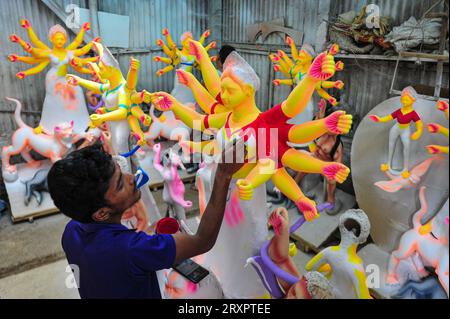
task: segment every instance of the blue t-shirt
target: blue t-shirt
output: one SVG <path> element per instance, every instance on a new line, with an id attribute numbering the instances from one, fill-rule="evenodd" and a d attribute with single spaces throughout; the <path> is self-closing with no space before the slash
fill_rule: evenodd
<path id="1" fill-rule="evenodd" d="M 79 270 L 78 279 L 78 287 L 81 298 L 86 299 L 102 298 L 109 299 L 117 298 L 126 299 L 162 299 L 155 271 L 172 267 L 175 259 L 176 246 L 172 235 L 148 235 L 143 232 L 136 232 L 118 224 L 103 224 L 99 223 L 83 224 L 72 220 L 67 225 L 62 237 L 62 245 L 69 263 L 77 266 Z"/>

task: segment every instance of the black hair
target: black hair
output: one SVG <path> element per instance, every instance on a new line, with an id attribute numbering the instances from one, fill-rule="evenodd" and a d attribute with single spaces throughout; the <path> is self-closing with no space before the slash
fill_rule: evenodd
<path id="1" fill-rule="evenodd" d="M 93 145 L 73 152 L 65 158 L 54 163 L 47 176 L 49 192 L 56 207 L 65 215 L 77 221 L 84 223 L 89 223 L 93 222 L 92 215 L 99 209 L 108 205 L 105 195 L 109 187 L 110 181 L 115 171 L 115 163 L 110 155 L 104 151 L 100 142 Z"/>
<path id="2" fill-rule="evenodd" d="M 225 45 L 223 46 L 222 46 L 219 52 L 219 59 L 223 66 L 227 57 L 234 51 L 236 51 L 237 50 L 233 47 L 229 45 Z"/>

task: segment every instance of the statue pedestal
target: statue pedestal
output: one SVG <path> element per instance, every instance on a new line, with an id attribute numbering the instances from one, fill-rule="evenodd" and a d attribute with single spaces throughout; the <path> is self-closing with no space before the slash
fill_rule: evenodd
<path id="1" fill-rule="evenodd" d="M 30 202 L 26 206 L 25 202 L 26 186 L 24 182 L 31 180 L 38 171 L 51 168 L 52 163 L 48 160 L 43 160 L 38 168 L 31 167 L 26 164 L 17 164 L 17 170 L 19 178 L 15 181 L 11 183 L 5 181 L 6 190 L 8 194 L 11 210 L 12 221 L 15 222 L 26 220 L 32 221 L 34 218 L 51 214 L 58 212 L 58 210 L 55 206 L 48 192 L 41 192 L 42 200 L 40 204 L 38 204 L 36 196 L 31 196 Z"/>

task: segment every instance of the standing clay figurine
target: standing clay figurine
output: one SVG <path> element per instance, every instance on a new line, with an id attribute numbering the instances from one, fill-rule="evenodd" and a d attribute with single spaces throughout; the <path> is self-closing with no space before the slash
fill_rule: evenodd
<path id="1" fill-rule="evenodd" d="M 339 218 L 339 228 L 341 236 L 341 241 L 339 245 L 328 247 L 322 251 L 309 261 L 305 268 L 308 271 L 316 270 L 326 274 L 326 276 L 330 281 L 337 299 L 371 299 L 370 293 L 366 283 L 366 279 L 365 270 L 361 259 L 357 254 L 358 245 L 365 243 L 370 233 L 370 223 L 366 214 L 361 210 L 348 210 Z"/>
<path id="2" fill-rule="evenodd" d="M 181 225 L 185 227 L 186 218 L 185 209 L 192 207 L 192 202 L 184 200 L 185 189 L 184 185 L 178 173 L 178 167 L 185 169 L 179 156 L 171 150 L 169 150 L 167 161 L 168 161 L 167 165 L 161 165 L 161 144 L 155 144 L 152 150 L 155 152 L 153 164 L 155 168 L 162 176 L 164 180 L 163 199 L 166 204 L 168 204 L 169 212 L 170 217 L 177 218 Z"/>
<path id="3" fill-rule="evenodd" d="M 396 122 L 392 127 L 389 134 L 389 145 L 388 158 L 387 162 L 381 165 L 381 170 L 384 172 L 388 171 L 392 174 L 396 174 L 392 167 L 394 154 L 396 149 L 397 140 L 400 139 L 403 145 L 403 166 L 400 171 L 403 178 L 407 180 L 410 176 L 409 168 L 410 144 L 410 140 L 417 140 L 421 137 L 423 130 L 423 123 L 419 115 L 413 108 L 414 103 L 418 100 L 418 95 L 414 88 L 408 87 L 403 90 L 400 100 L 402 105 L 403 106 L 391 114 L 383 117 L 380 117 L 376 115 L 369 115 L 371 120 L 377 123 L 385 123 L 395 120 Z M 417 130 L 411 135 L 411 122 L 415 122 Z"/>
<path id="4" fill-rule="evenodd" d="M 13 33 L 10 37 L 10 41 L 20 44 L 25 51 L 32 56 L 20 56 L 13 54 L 7 56 L 12 63 L 17 61 L 29 64 L 37 64 L 32 69 L 17 73 L 16 78 L 23 79 L 28 76 L 37 74 L 41 72 L 50 64 L 50 69 L 46 75 L 45 84 L 46 91 L 40 124 L 41 129 L 48 132 L 52 132 L 55 126 L 61 124 L 59 123 L 74 121 L 74 128 L 76 132 L 83 133 L 89 123 L 89 115 L 82 89 L 67 84 L 65 78 L 70 64 L 77 72 L 91 74 L 90 70 L 84 67 L 85 64 L 96 60 L 98 58 L 79 58 L 90 51 L 94 41 L 98 41 L 98 38 L 82 47 L 78 48 L 83 42 L 83 38 L 86 31 L 90 29 L 90 24 L 86 22 L 73 42 L 66 46 L 68 36 L 66 31 L 61 25 L 56 25 L 50 28 L 48 37 L 52 45 L 51 48 L 42 42 L 34 32 L 29 20 L 22 19 L 21 26 L 27 30 L 29 37 L 34 47 L 29 43 L 24 41 L 18 36 Z"/>

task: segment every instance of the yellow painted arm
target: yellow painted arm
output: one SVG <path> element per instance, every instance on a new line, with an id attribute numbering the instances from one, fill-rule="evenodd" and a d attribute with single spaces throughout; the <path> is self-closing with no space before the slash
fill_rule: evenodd
<path id="1" fill-rule="evenodd" d="M 251 200 L 253 197 L 254 189 L 267 182 L 274 175 L 276 168 L 275 166 L 276 164 L 274 160 L 268 158 L 264 159 L 258 159 L 256 165 L 245 178 L 237 181 L 237 185 L 239 193 L 240 200 Z"/>
<path id="2" fill-rule="evenodd" d="M 206 37 L 207 39 L 210 35 L 210 30 L 206 30 L 201 36 L 198 41 L 200 43 L 203 45 L 205 44 Z"/>
<path id="3" fill-rule="evenodd" d="M 333 97 L 326 91 L 320 86 L 320 82 L 316 87 L 316 91 L 320 97 L 324 99 L 334 106 L 337 104 L 337 103 L 334 97 Z"/>
<path id="4" fill-rule="evenodd" d="M 318 82 L 327 80 L 333 76 L 337 69 L 333 55 L 335 51 L 328 53 L 324 52 L 315 58 L 309 69 L 307 74 L 291 93 L 287 99 L 282 105 L 282 108 L 285 115 L 292 118 L 304 111 L 313 94 Z"/>
<path id="5" fill-rule="evenodd" d="M 200 128 L 201 131 L 204 131 L 209 128 L 216 128 L 218 129 L 224 126 L 229 113 L 222 113 L 210 115 L 205 116 L 180 103 L 174 103 L 173 111 L 178 118 L 184 123 L 192 129 L 196 129 Z M 208 127 L 204 125 L 207 121 Z"/>
<path id="6" fill-rule="evenodd" d="M 440 126 L 439 129 L 439 133 L 440 133 L 448 138 L 449 138 L 449 129 L 442 126 Z"/>
<path id="7" fill-rule="evenodd" d="M 293 80 L 287 79 L 275 79 L 274 81 L 273 79 L 273 84 L 276 86 L 284 85 L 289 86 L 293 86 L 294 84 Z"/>
<path id="8" fill-rule="evenodd" d="M 296 45 L 295 41 L 290 37 L 287 37 L 286 39 L 286 43 L 290 46 L 291 50 L 291 54 L 292 54 L 294 60 L 298 60 L 299 58 L 299 54 Z"/>
<path id="9" fill-rule="evenodd" d="M 126 85 L 127 89 L 131 91 L 136 90 L 136 88 L 138 81 L 138 77 L 140 66 L 140 61 L 131 57 L 130 60 L 130 65 L 126 80 L 127 84 Z"/>
<path id="10" fill-rule="evenodd" d="M 69 62 L 73 69 L 80 73 L 84 74 L 88 74 L 92 75 L 93 73 L 94 72 L 90 69 L 83 67 L 89 62 L 93 62 L 90 60 L 94 59 L 92 58 L 81 59 L 76 57 L 71 60 L 73 61 Z"/>
<path id="11" fill-rule="evenodd" d="M 18 43 L 19 43 L 26 52 L 30 53 L 33 57 L 38 58 L 48 58 L 51 52 L 50 50 L 46 50 L 32 47 L 30 43 L 26 42 L 18 36 L 14 34 L 10 36 L 10 38 L 11 42 Z"/>
<path id="12" fill-rule="evenodd" d="M 82 56 L 87 54 L 91 50 L 93 43 L 94 42 L 90 42 L 83 47 L 79 49 L 74 50 L 72 51 L 75 57 L 76 56 Z"/>
<path id="13" fill-rule="evenodd" d="M 31 55 L 37 58 L 44 59 L 44 58 L 48 58 L 51 53 L 51 51 L 34 48 L 31 48 L 29 52 Z"/>
<path id="14" fill-rule="evenodd" d="M 83 39 L 86 31 L 89 30 L 90 30 L 90 23 L 85 23 L 80 30 L 73 42 L 68 45 L 66 49 L 69 50 L 75 50 L 83 43 Z"/>
<path id="15" fill-rule="evenodd" d="M 322 81 L 321 83 L 321 87 L 325 89 L 334 89 L 332 88 L 342 89 L 344 85 L 345 84 L 341 81 Z"/>
<path id="16" fill-rule="evenodd" d="M 316 120 L 307 122 L 299 125 L 294 126 L 289 133 L 289 141 L 293 143 L 303 144 L 311 142 L 323 135 L 327 133 L 328 130 L 325 124 L 325 119 Z"/>
<path id="17" fill-rule="evenodd" d="M 17 61 L 32 65 L 33 64 L 41 63 L 46 61 L 48 59 L 42 59 L 33 57 L 25 56 L 20 56 L 13 54 L 12 54 L 8 56 L 9 61 L 12 62 L 17 62 Z"/>
<path id="18" fill-rule="evenodd" d="M 443 153 L 445 154 L 449 154 L 449 148 L 447 145 L 446 147 L 438 145 L 428 145 L 426 148 L 430 154 L 439 154 Z"/>
<path id="19" fill-rule="evenodd" d="M 160 39 L 156 41 L 157 45 L 161 47 L 164 53 L 172 59 L 175 60 L 177 57 L 177 51 L 178 51 L 176 47 L 169 48 L 161 39 Z"/>
<path id="20" fill-rule="evenodd" d="M 50 62 L 51 61 L 44 61 L 46 62 L 42 62 L 36 66 L 25 71 L 21 72 L 24 76 L 28 76 L 37 74 L 43 71 L 47 66 Z"/>
<path id="21" fill-rule="evenodd" d="M 177 70 L 178 81 L 182 84 L 190 88 L 198 104 L 201 108 L 206 114 L 211 114 L 212 108 L 215 104 L 214 113 L 221 113 L 226 111 L 225 107 L 217 103 L 216 99 L 215 99 L 195 77 L 192 73 L 181 70 Z"/>
<path id="22" fill-rule="evenodd" d="M 176 44 L 171 37 L 169 30 L 166 28 L 162 30 L 162 35 L 165 36 L 167 43 L 167 45 L 170 50 L 174 50 L 175 47 L 176 49 Z"/>
<path id="23" fill-rule="evenodd" d="M 269 57 L 274 64 L 274 71 L 283 73 L 286 77 L 291 78 L 291 76 L 289 68 L 286 64 L 285 61 L 282 60 L 282 58 L 275 54 L 273 54 L 269 56 Z"/>
<path id="24" fill-rule="evenodd" d="M 130 93 L 130 99 L 132 104 L 142 104 L 144 102 L 148 102 L 146 101 L 145 101 L 144 92 L 135 92 L 137 91 Z"/>
<path id="25" fill-rule="evenodd" d="M 105 122 L 112 121 L 121 121 L 126 119 L 128 114 L 127 109 L 120 107 L 115 110 L 114 111 L 103 114 L 91 114 L 90 118 L 93 124 L 97 127 L 101 125 Z"/>
<path id="26" fill-rule="evenodd" d="M 389 115 L 384 117 L 379 118 L 379 122 L 384 123 L 389 122 L 395 119 L 391 116 L 393 115 Z"/>
<path id="27" fill-rule="evenodd" d="M 311 98 L 313 94 L 318 81 L 307 76 L 294 88 L 294 89 L 290 94 L 287 99 L 282 105 L 283 113 L 288 117 L 292 118 L 299 114 L 303 112 Z"/>
<path id="28" fill-rule="evenodd" d="M 79 85 L 95 93 L 96 94 L 102 94 L 109 88 L 109 84 L 105 84 L 99 83 L 96 82 L 83 79 L 75 75 L 69 74 L 67 74 L 66 77 L 67 82 L 72 85 Z"/>
<path id="29" fill-rule="evenodd" d="M 423 120 L 422 122 L 421 120 L 416 122 L 416 131 L 411 135 L 411 139 L 414 140 L 418 140 L 421 136 L 423 132 Z"/>
<path id="30" fill-rule="evenodd" d="M 320 252 L 315 256 L 306 264 L 305 269 L 307 271 L 311 271 L 319 269 L 323 264 L 327 264 L 326 263 L 323 257 L 324 257 L 324 252 Z"/>
<path id="31" fill-rule="evenodd" d="M 216 97 L 220 94 L 221 90 L 221 80 L 218 73 L 211 60 L 207 52 L 203 46 L 198 42 L 190 39 L 190 53 L 195 56 L 200 66 L 201 73 L 207 89 L 211 94 L 212 96 Z"/>
<path id="32" fill-rule="evenodd" d="M 50 48 L 41 41 L 36 35 L 29 21 L 25 19 L 22 19 L 21 24 L 22 27 L 26 29 L 30 39 L 33 44 L 38 48 L 45 50 L 50 50 Z"/>
<path id="33" fill-rule="evenodd" d="M 158 110 L 165 111 L 172 110 L 178 118 L 190 128 L 199 130 L 204 131 L 209 128 L 216 128 L 218 129 L 224 126 L 227 118 L 230 113 L 222 113 L 205 116 L 200 114 L 194 110 L 182 104 L 172 96 L 165 92 L 158 92 L 152 94 L 148 93 L 151 97 L 152 102 Z"/>

